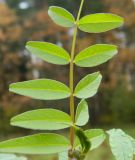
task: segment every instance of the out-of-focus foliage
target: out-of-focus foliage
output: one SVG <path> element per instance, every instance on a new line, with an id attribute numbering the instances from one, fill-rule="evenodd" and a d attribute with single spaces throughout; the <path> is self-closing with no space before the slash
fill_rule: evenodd
<path id="1" fill-rule="evenodd" d="M 113 93 L 112 98 L 110 102 L 110 108 L 113 116 L 113 120 L 115 123 L 122 122 L 120 121 L 125 122 L 130 122 L 134 123 L 135 119 L 134 114 L 135 116 L 135 105 L 134 101 L 135 95 L 135 90 L 134 92 L 130 92 L 125 89 L 124 86 L 126 85 L 121 85 L 120 83 L 120 85 Z"/>
<path id="2" fill-rule="evenodd" d="M 25 97 L 21 97 L 16 95 L 11 95 L 8 90 L 9 83 L 31 79 L 38 78 L 39 76 L 44 77 L 48 77 L 49 71 L 53 66 L 38 59 L 33 56 L 30 57 L 28 53 L 24 48 L 25 43 L 28 39 L 33 40 L 39 40 L 52 42 L 56 43 L 60 43 L 61 40 L 64 43 L 68 42 L 69 38 L 67 35 L 67 30 L 52 24 L 54 23 L 48 18 L 47 11 L 44 9 L 40 10 L 34 14 L 27 18 L 22 17 L 16 15 L 16 12 L 11 10 L 5 3 L 0 3 L 0 60 L 0 107 L 1 127 L 3 132 L 6 132 L 9 127 L 7 122 L 14 112 L 19 112 L 21 106 L 22 110 L 25 107 L 38 106 L 45 105 L 45 103 L 40 101 L 36 103 Z M 61 78 L 61 74 L 64 70 L 58 73 L 56 68 L 56 72 L 52 73 L 56 79 Z M 32 61 L 28 62 L 29 58 Z M 63 80 L 66 79 L 63 75 Z M 38 71 L 36 70 L 40 70 L 40 74 Z"/>
<path id="3" fill-rule="evenodd" d="M 4 133 L 11 129 L 8 124 L 9 117 L 18 113 L 22 110 L 30 110 L 30 108 L 51 106 L 52 105 L 61 107 L 67 111 L 66 105 L 68 105 L 67 101 L 63 100 L 62 103 L 58 102 L 48 102 L 31 100 L 25 97 L 14 95 L 8 92 L 8 85 L 13 82 L 21 81 L 38 78 L 52 78 L 68 84 L 67 75 L 68 77 L 68 71 L 66 66 L 63 66 L 62 69 L 58 66 L 43 62 L 34 56 L 31 56 L 24 48 L 26 41 L 31 40 L 39 40 L 54 43 L 62 46 L 69 51 L 71 45 L 72 29 L 69 30 L 54 24 L 49 18 L 46 10 L 50 4 L 56 5 L 64 7 L 76 15 L 80 1 L 81 0 L 37 0 L 20 1 L 16 0 L 6 0 L 7 3 L 0 3 L 0 115 L 1 119 L 0 124 L 0 128 Z M 102 85 L 100 89 L 100 93 L 90 100 L 91 112 L 91 124 L 97 124 L 101 123 L 108 124 L 116 122 L 135 122 L 134 116 L 135 112 L 135 103 L 134 99 L 135 95 L 135 75 L 134 77 L 135 69 L 135 26 L 135 3 L 131 0 L 91 0 L 85 2 L 84 8 L 82 14 L 96 13 L 101 11 L 114 13 L 124 17 L 125 19 L 125 26 L 122 28 L 97 35 L 79 32 L 79 38 L 77 42 L 76 53 L 78 53 L 83 49 L 98 42 L 114 44 L 120 46 L 118 55 L 111 61 L 99 68 L 104 76 Z M 81 68 L 77 69 L 75 79 L 77 83 L 86 73 L 90 73 L 96 70 L 96 68 L 92 69 L 86 69 Z"/>
<path id="4" fill-rule="evenodd" d="M 17 97 L 11 98 L 11 96 L 8 91 L 8 84 L 14 81 L 21 79 L 25 79 L 25 77 L 26 70 L 25 63 L 26 61 L 25 56 L 22 60 L 21 57 L 18 53 L 19 50 L 17 49 L 21 47 L 21 46 L 18 40 L 20 40 L 21 39 L 22 31 L 21 25 L 18 23 L 18 19 L 16 15 L 4 4 L 0 4 L 0 104 L 1 110 L 0 115 L 1 113 L 1 126 L 4 127 L 3 130 L 7 127 L 6 122 L 7 122 L 6 118 L 10 116 L 11 113 L 9 112 L 14 112 L 16 107 L 20 104 L 18 103 L 24 103 L 24 99 L 21 99 L 20 102 L 18 102 Z M 8 110 L 8 109 L 11 105 L 13 108 L 12 110 Z"/>

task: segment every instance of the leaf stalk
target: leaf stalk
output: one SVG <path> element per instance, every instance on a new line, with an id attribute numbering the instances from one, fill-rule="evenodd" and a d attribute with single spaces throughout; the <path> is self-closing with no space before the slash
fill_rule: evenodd
<path id="1" fill-rule="evenodd" d="M 74 97 L 74 61 L 73 63 L 74 59 L 75 51 L 77 36 L 78 26 L 78 22 L 80 18 L 81 13 L 84 2 L 84 0 L 82 0 L 80 6 L 76 21 L 74 28 L 73 41 L 72 40 L 71 56 L 70 66 L 69 77 L 69 84 L 71 92 L 70 99 L 70 113 L 73 123 L 75 122 L 75 112 Z M 74 127 L 71 127 L 70 130 L 70 142 L 72 147 L 72 151 L 74 148 L 74 143 L 75 131 Z"/>

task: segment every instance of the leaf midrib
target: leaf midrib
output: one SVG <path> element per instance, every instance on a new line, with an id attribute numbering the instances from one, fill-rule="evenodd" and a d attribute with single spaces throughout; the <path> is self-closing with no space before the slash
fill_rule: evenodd
<path id="1" fill-rule="evenodd" d="M 57 144 L 52 143 L 54 144 L 47 145 L 49 144 L 45 145 L 40 145 L 42 144 L 36 145 L 31 145 L 28 147 L 41 147 L 39 146 L 44 147 L 42 146 L 46 147 L 50 146 L 51 147 L 55 146 L 55 147 L 59 147 L 63 146 L 63 147 L 66 146 L 64 147 L 68 146 L 68 143 L 64 145 L 65 144 L 60 143 L 59 146 L 58 146 L 58 142 Z M 6 148 L 23 148 L 21 147 L 25 148 L 27 148 L 25 147 L 29 145 L 23 145 L 21 146 L 12 146 L 10 147 L 6 146 L 8 147 L 3 147 L 1 148 L 1 145 L 0 148 L 0 149 Z"/>
<path id="2" fill-rule="evenodd" d="M 112 21 L 114 22 L 110 21 L 99 22 L 101 21 L 97 22 L 80 22 L 79 25 L 92 24 L 97 24 L 101 23 L 99 24 L 106 23 L 123 23 L 120 21 Z"/>
<path id="3" fill-rule="evenodd" d="M 98 54 L 97 54 L 97 52 L 95 52 L 93 51 L 93 52 L 91 52 L 91 55 L 86 55 L 86 56 L 84 56 L 81 58 L 79 57 L 79 55 L 78 55 L 78 57 L 76 57 L 77 60 L 75 60 L 75 62 L 82 61 L 83 60 L 94 57 L 95 55 L 99 55 L 100 54 L 101 55 L 105 54 L 105 52 L 110 52 L 110 51 L 113 51 L 114 49 L 110 49 L 110 50 L 104 51 L 104 53 L 102 51 L 98 52 Z M 84 54 L 83 52 L 79 54 Z M 79 57 L 79 58 L 78 57 Z"/>
<path id="4" fill-rule="evenodd" d="M 71 13 L 68 12 L 69 15 L 72 16 L 72 20 L 69 18 L 68 17 L 65 17 L 58 12 L 56 12 L 52 10 L 53 14 L 57 13 L 58 16 L 68 20 L 73 24 L 74 24 L 73 21 L 75 21 L 74 18 Z M 66 10 L 65 10 L 66 11 Z M 73 20 L 73 21 L 72 20 Z"/>
<path id="5" fill-rule="evenodd" d="M 85 85 L 84 85 L 79 89 L 75 92 L 78 92 L 74 94 L 76 94 L 81 91 L 86 89 L 86 87 L 92 85 L 92 83 L 94 83 L 96 79 L 99 79 L 99 75 L 97 76 L 95 76 L 93 80 L 89 83 Z"/>
<path id="6" fill-rule="evenodd" d="M 53 123 L 66 124 L 64 125 L 68 124 L 72 124 L 73 123 L 69 121 L 65 122 L 61 121 L 62 122 L 54 121 L 50 121 L 49 119 L 49 121 L 42 119 L 36 120 L 38 119 L 32 119 L 30 120 L 12 120 L 11 123 L 18 123 L 25 122 L 38 121 L 42 121 L 46 122 Z M 57 119 L 52 119 L 55 120 L 59 120 Z"/>
<path id="7" fill-rule="evenodd" d="M 33 49 L 39 50 L 39 51 L 44 52 L 46 55 L 47 53 L 54 56 L 59 57 L 59 58 L 63 58 L 64 60 L 67 60 L 70 61 L 70 57 L 65 57 L 64 55 L 68 56 L 68 53 L 65 50 L 64 55 L 61 54 L 61 55 L 57 54 L 58 53 L 52 52 L 52 51 L 48 50 L 47 49 L 44 51 L 44 49 L 39 48 L 29 45 L 29 47 L 33 48 Z M 59 51 L 60 53 L 61 51 Z M 48 52 L 46 53 L 46 52 Z"/>
<path id="8" fill-rule="evenodd" d="M 35 89 L 30 89 L 26 88 L 14 87 L 10 88 L 13 89 L 17 89 L 21 90 L 19 89 L 23 90 L 27 90 L 31 91 L 29 90 L 36 91 L 45 91 L 58 92 L 70 93 L 70 90 L 69 92 L 64 90 L 59 90 L 45 89 L 37 89 L 39 88 Z"/>

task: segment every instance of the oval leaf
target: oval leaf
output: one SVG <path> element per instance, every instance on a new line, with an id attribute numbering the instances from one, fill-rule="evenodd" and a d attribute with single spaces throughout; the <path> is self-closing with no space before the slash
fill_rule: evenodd
<path id="1" fill-rule="evenodd" d="M 45 100 L 49 100 L 62 99 L 70 96 L 70 89 L 64 84 L 60 82 L 54 80 L 46 79 L 36 79 L 38 80 L 33 80 L 21 82 L 11 84 L 9 90 L 15 93 L 26 96 L 36 99 Z"/>
<path id="2" fill-rule="evenodd" d="M 130 139 L 122 130 L 118 129 L 111 129 L 113 130 L 109 130 L 107 133 L 109 134 L 109 141 L 113 155 L 115 156 L 116 160 L 133 160 L 133 157 L 134 151 L 132 143 Z"/>
<path id="3" fill-rule="evenodd" d="M 89 114 L 88 105 L 86 101 L 84 100 L 83 100 L 78 104 L 75 117 L 75 121 L 76 125 L 81 126 L 85 125 L 88 121 L 89 119 Z"/>
<path id="4" fill-rule="evenodd" d="M 85 16 L 86 17 L 81 18 L 78 25 L 79 25 L 79 29 L 85 32 L 94 33 L 98 33 L 103 32 L 119 27 L 123 25 L 123 18 L 119 16 L 114 14 L 98 13 L 97 14 L 93 14 Z"/>
<path id="5" fill-rule="evenodd" d="M 101 44 L 96 44 L 98 45 L 94 45 L 87 48 L 79 53 L 75 58 L 74 62 L 77 66 L 84 67 L 93 67 L 101 64 L 107 61 L 113 57 L 113 56 L 117 54 L 117 47 L 113 45 Z"/>
<path id="6" fill-rule="evenodd" d="M 44 60 L 51 63 L 56 64 L 64 65 L 69 63 L 70 59 L 70 57 L 68 53 L 62 48 L 56 45 L 50 43 L 44 42 L 29 41 L 28 43 L 27 41 L 26 47 L 30 52 L 43 60 Z"/>
<path id="7" fill-rule="evenodd" d="M 0 154 L 0 160 L 27 160 L 27 158 L 21 156 L 17 156 L 13 154 Z"/>
<path id="8" fill-rule="evenodd" d="M 90 74 L 88 75 L 81 80 L 77 85 L 75 89 L 74 95 L 79 98 L 87 98 L 91 97 L 96 94 L 97 91 L 101 81 L 102 77 L 100 73 L 98 72 L 94 72 L 96 73 Z"/>
<path id="9" fill-rule="evenodd" d="M 67 128 L 73 125 L 72 122 L 71 117 L 67 114 L 61 111 L 54 109 L 39 109 L 37 110 L 29 111 L 16 116 L 11 119 L 11 125 L 16 126 L 17 126 L 25 128 L 35 129 L 46 130 L 56 130 L 60 129 Z"/>
<path id="10" fill-rule="evenodd" d="M 47 133 L 49 134 L 39 134 L 17 138 L 5 141 L 0 143 L 0 152 L 9 153 L 14 153 L 31 154 L 49 154 L 62 152 L 68 150 L 70 146 L 68 139 L 60 135 L 55 134 L 51 134 Z"/>
<path id="11" fill-rule="evenodd" d="M 90 150 L 92 150 L 100 146 L 104 141 L 106 137 L 106 136 L 103 130 L 101 129 L 92 129 L 84 131 L 85 134 L 89 140 L 91 144 Z M 79 140 L 76 138 L 75 142 L 75 146 L 78 148 L 80 145 Z"/>
<path id="12" fill-rule="evenodd" d="M 72 14 L 63 8 L 55 6 L 51 6 L 49 9 L 48 13 L 52 20 L 57 24 L 64 27 L 73 27 L 74 25 L 75 20 Z"/>

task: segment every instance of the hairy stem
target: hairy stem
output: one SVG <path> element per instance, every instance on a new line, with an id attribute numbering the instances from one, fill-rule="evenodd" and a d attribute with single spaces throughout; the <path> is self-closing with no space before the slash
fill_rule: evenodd
<path id="1" fill-rule="evenodd" d="M 75 53 L 75 49 L 77 36 L 77 32 L 78 28 L 77 24 L 80 17 L 84 1 L 85 0 L 82 0 L 80 6 L 76 21 L 74 30 L 73 39 L 71 53 L 70 69 L 70 73 L 69 74 L 70 78 L 69 81 L 69 85 L 71 90 L 70 103 L 70 113 L 73 123 L 75 120 L 75 113 L 74 98 L 74 94 L 73 96 L 74 90 L 74 64 L 73 62 Z M 70 132 L 70 142 L 73 150 L 74 146 L 74 138 L 75 132 L 73 127 L 71 127 Z"/>

